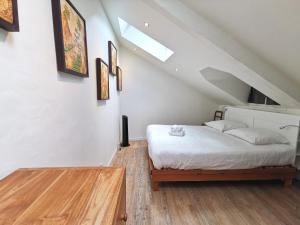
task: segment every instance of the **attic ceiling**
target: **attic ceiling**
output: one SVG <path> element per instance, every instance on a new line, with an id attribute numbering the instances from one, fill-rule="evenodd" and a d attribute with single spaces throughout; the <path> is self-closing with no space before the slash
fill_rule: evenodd
<path id="1" fill-rule="evenodd" d="M 102 0 L 102 2 L 117 36 L 121 44 L 165 71 L 197 89 L 201 92 L 215 99 L 220 103 L 225 104 L 236 104 L 236 100 L 228 95 L 224 95 L 224 92 L 207 80 L 200 72 L 209 67 L 232 74 L 249 85 L 253 86 L 257 89 L 283 105 L 289 107 L 296 108 L 300 106 L 300 92 L 298 91 L 299 85 L 292 73 L 279 64 L 275 64 L 272 60 L 266 60 L 254 51 L 250 51 L 248 46 L 237 39 L 233 39 L 232 35 L 219 28 L 218 20 L 223 21 L 221 17 L 208 19 L 212 9 L 221 1 L 163 0 Z M 161 62 L 121 37 L 118 21 L 118 16 L 150 36 L 175 52 L 165 63 Z M 236 5 L 244 5 L 237 1 L 231 0 L 228 2 L 236 2 Z M 151 25 L 148 28 L 144 26 L 145 21 Z M 202 12 L 205 8 L 205 18 L 202 16 Z M 210 5 L 206 2 L 215 2 Z M 206 7 L 203 6 L 199 3 L 203 3 Z"/>
<path id="2" fill-rule="evenodd" d="M 234 38 L 242 43 L 249 48 L 256 52 L 257 54 L 276 67 L 300 85 L 300 44 L 298 43 L 300 39 L 300 0 L 252 0 L 228 0 L 224 1 L 212 0 L 182 0 L 185 4 L 210 21 L 220 27 L 227 33 L 231 34 Z"/>

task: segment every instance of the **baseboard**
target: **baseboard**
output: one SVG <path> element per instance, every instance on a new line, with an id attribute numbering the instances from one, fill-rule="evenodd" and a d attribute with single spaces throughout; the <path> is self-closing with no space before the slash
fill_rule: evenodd
<path id="1" fill-rule="evenodd" d="M 119 147 L 115 149 L 113 153 L 111 158 L 107 164 L 107 166 L 111 166 L 111 164 L 117 152 L 118 150 L 119 152 Z"/>
<path id="2" fill-rule="evenodd" d="M 138 137 L 134 138 L 130 138 L 129 141 L 142 141 L 146 140 L 146 137 Z"/>
<path id="3" fill-rule="evenodd" d="M 17 170 L 19 168 L 14 168 L 12 169 L 8 169 L 4 171 L 1 171 L 0 176 L 0 181 L 8 176 Z"/>

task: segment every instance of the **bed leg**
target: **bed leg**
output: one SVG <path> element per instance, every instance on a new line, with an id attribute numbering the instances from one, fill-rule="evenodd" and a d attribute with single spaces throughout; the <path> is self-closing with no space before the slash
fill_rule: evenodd
<path id="1" fill-rule="evenodd" d="M 291 187 L 293 182 L 293 179 L 291 178 L 285 178 L 287 179 L 283 180 L 284 184 L 284 187 Z"/>
<path id="2" fill-rule="evenodd" d="M 152 182 L 152 190 L 155 191 L 159 191 L 159 182 L 153 182 L 152 180 L 151 184 Z"/>

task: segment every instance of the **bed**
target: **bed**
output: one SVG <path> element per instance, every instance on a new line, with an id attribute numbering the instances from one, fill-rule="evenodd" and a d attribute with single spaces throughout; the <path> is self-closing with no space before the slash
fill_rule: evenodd
<path id="1" fill-rule="evenodd" d="M 294 168 L 299 129 L 295 127 L 299 125 L 300 118 L 297 116 L 228 107 L 224 118 L 246 123 L 250 127 L 261 127 L 275 130 L 283 135 L 289 140 L 290 144 L 253 145 L 237 138 L 205 126 L 183 126 L 187 134 L 183 137 L 170 136 L 168 132 L 171 126 L 166 125 L 148 125 L 147 130 L 148 151 L 151 181 L 153 190 L 158 190 L 160 182 L 181 181 L 202 181 L 225 180 L 269 180 L 278 179 L 284 181 L 285 186 L 292 185 L 292 180 L 296 174 L 296 168 Z M 291 125 L 294 127 L 288 127 L 284 129 L 280 129 L 281 126 Z"/>

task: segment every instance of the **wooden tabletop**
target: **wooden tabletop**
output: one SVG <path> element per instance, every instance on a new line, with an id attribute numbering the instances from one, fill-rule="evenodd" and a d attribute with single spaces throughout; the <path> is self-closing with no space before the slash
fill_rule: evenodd
<path id="1" fill-rule="evenodd" d="M 125 171 L 123 168 L 46 168 L 42 169 L 21 169 L 4 179 L 0 181 L 0 225 L 78 225 L 96 225 L 103 224 L 108 225 L 113 224 L 113 220 L 118 202 L 118 194 L 124 181 Z"/>

